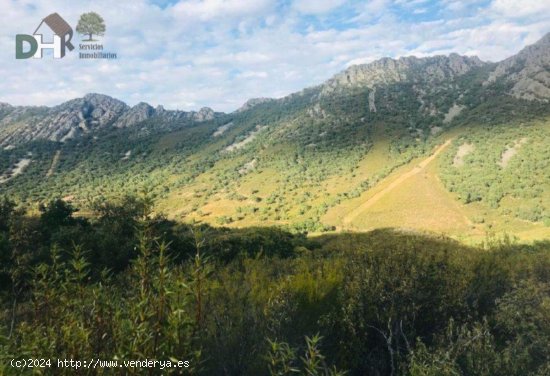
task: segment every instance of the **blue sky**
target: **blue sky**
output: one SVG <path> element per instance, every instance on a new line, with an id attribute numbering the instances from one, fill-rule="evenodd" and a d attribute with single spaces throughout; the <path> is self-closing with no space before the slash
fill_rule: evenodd
<path id="1" fill-rule="evenodd" d="M 105 93 L 133 105 L 142 101 L 172 109 L 193 110 L 207 105 L 218 111 L 233 111 L 248 99 L 255 97 L 280 97 L 322 82 L 350 65 L 367 63 L 382 57 L 423 56 L 455 52 L 467 55 L 477 55 L 483 60 L 498 61 L 515 53 L 527 44 L 533 43 L 550 30 L 550 0 L 440 0 L 384 0 L 362 1 L 323 0 L 121 0 L 68 1 L 64 0 L 0 0 L 0 8 L 3 20 L 0 25 L 0 101 L 18 105 L 54 105 L 89 92 Z M 105 19 L 107 30 L 101 41 L 106 51 L 118 52 L 118 60 L 79 61 L 76 51 L 59 60 L 46 56 L 41 60 L 15 60 L 15 34 L 32 33 L 42 18 L 56 11 L 74 27 L 81 13 L 95 11 Z"/>

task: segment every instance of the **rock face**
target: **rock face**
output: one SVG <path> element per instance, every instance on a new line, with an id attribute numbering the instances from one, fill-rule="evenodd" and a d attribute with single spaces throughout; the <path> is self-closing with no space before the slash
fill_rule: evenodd
<path id="1" fill-rule="evenodd" d="M 531 100 L 538 100 L 546 102 L 550 101 L 550 33 L 548 33 L 535 44 L 526 47 L 517 54 L 499 63 L 484 84 L 487 86 L 501 80 L 511 85 L 510 94 L 516 97 Z"/>
<path id="2" fill-rule="evenodd" d="M 129 108 L 125 103 L 105 95 L 95 94 L 88 94 L 82 98 L 74 99 L 57 106 L 49 108 L 45 107 L 12 107 L 11 111 L 4 115 L 0 121 L 0 142 L 3 146 L 8 143 L 15 144 L 31 141 L 37 139 L 45 139 L 55 141 L 63 141 L 69 138 L 75 137 L 80 134 L 111 125 Z"/>
<path id="3" fill-rule="evenodd" d="M 120 128 L 133 126 L 151 118 L 157 118 L 163 122 L 182 120 L 201 122 L 214 119 L 219 114 L 206 107 L 197 112 L 173 111 L 166 110 L 161 106 L 154 108 L 148 104 L 142 102 L 131 108 L 123 102 L 108 96 L 99 94 L 88 94 L 81 98 L 74 99 L 54 107 L 16 107 L 0 102 L 0 146 L 15 145 L 39 139 L 43 139 L 62 142 L 80 135 L 108 127 Z"/>
<path id="4" fill-rule="evenodd" d="M 384 96 L 384 88 L 392 87 L 406 98 L 411 107 L 409 111 L 418 111 L 424 116 L 440 121 L 444 124 L 450 122 L 477 99 L 487 96 L 512 96 L 523 99 L 550 102 L 550 32 L 536 43 L 525 48 L 517 54 L 497 64 L 484 62 L 476 57 L 462 56 L 454 53 L 447 56 L 436 56 L 423 58 L 411 57 L 404 57 L 397 59 L 383 58 L 368 64 L 354 65 L 335 75 L 324 83 L 310 89 L 316 93 L 311 96 L 308 112 L 313 118 L 324 119 L 323 98 L 329 103 L 332 96 L 341 94 L 348 95 L 356 89 L 367 95 L 369 112 L 378 112 L 384 107 L 391 112 L 397 110 L 395 101 Z M 307 96 L 308 90 L 301 91 L 280 100 L 290 100 L 295 96 Z"/>
<path id="5" fill-rule="evenodd" d="M 424 58 L 408 57 L 403 57 L 398 59 L 384 58 L 368 64 L 358 65 L 352 66 L 335 76 L 324 84 L 323 83 L 322 94 L 328 94 L 351 87 L 365 87 L 372 88 L 406 81 L 416 83 L 421 82 L 436 83 L 459 76 L 468 72 L 472 69 L 480 67 L 486 64 L 476 57 L 461 56 L 457 54 L 452 54 L 448 56 L 437 56 Z"/>
<path id="6" fill-rule="evenodd" d="M 251 108 L 263 103 L 272 102 L 276 100 L 272 98 L 268 98 L 262 97 L 260 98 L 252 98 L 246 101 L 240 108 L 235 111 L 238 112 L 242 112 L 251 109 Z"/>
<path id="7" fill-rule="evenodd" d="M 206 121 L 214 119 L 215 115 L 214 111 L 211 108 L 207 107 L 202 107 L 197 113 L 191 112 L 193 113 L 189 113 L 192 119 L 199 122 Z"/>
<path id="8" fill-rule="evenodd" d="M 497 64 L 484 63 L 476 57 L 461 56 L 457 54 L 422 58 L 404 57 L 398 59 L 384 58 L 368 64 L 352 66 L 336 75 L 324 83 L 280 99 L 261 98 L 249 99 L 237 112 L 247 111 L 263 103 L 275 102 L 289 105 L 305 103 L 309 115 L 323 120 L 327 113 L 323 99 L 330 99 L 333 94 L 346 93 L 355 88 L 360 88 L 367 96 L 369 113 L 383 113 L 384 109 L 392 111 L 398 110 L 399 102 L 391 99 L 384 91 L 385 87 L 395 85 L 411 105 L 409 111 L 418 111 L 425 116 L 440 117 L 443 124 L 449 122 L 463 110 L 467 111 L 468 101 L 462 99 L 468 95 L 510 95 L 527 100 L 550 101 L 550 32 L 536 43 L 525 48 L 517 54 Z M 222 114 L 205 107 L 196 112 L 166 110 L 161 106 L 154 108 L 145 102 L 129 108 L 125 103 L 105 95 L 89 94 L 82 98 L 78 98 L 54 107 L 17 107 L 0 102 L 0 147 L 5 148 L 38 139 L 63 141 L 100 129 L 133 127 L 150 119 L 159 121 L 152 124 L 144 122 L 144 127 L 167 127 L 184 122 L 201 122 L 211 120 Z M 465 79 L 461 77 L 471 72 L 475 73 Z M 479 91 L 480 86 L 491 91 Z"/>
<path id="9" fill-rule="evenodd" d="M 114 125 L 119 128 L 129 127 L 152 118 L 157 118 L 164 121 L 171 121 L 184 120 L 200 122 L 204 121 L 213 120 L 218 115 L 211 108 L 205 107 L 201 108 L 198 112 L 172 111 L 167 111 L 161 106 L 154 108 L 147 103 L 141 102 L 127 111 L 118 119 Z"/>
<path id="10" fill-rule="evenodd" d="M 123 114 L 117 121 L 115 125 L 117 127 L 128 127 L 132 125 L 146 120 L 152 117 L 156 112 L 154 108 L 148 104 L 143 102 L 141 102 L 130 109 Z"/>

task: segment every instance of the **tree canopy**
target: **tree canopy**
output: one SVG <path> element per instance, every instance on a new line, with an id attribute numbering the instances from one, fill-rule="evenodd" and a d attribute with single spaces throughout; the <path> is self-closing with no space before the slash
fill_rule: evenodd
<path id="1" fill-rule="evenodd" d="M 89 12 L 81 15 L 81 16 L 77 25 L 76 30 L 79 34 L 86 35 L 89 37 L 86 41 L 93 41 L 92 36 L 97 35 L 101 36 L 104 35 L 106 28 L 103 18 L 98 14 L 94 12 Z"/>

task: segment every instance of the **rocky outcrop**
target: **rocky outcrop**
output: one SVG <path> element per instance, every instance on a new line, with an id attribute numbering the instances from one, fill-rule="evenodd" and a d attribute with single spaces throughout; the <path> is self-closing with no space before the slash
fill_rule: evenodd
<path id="1" fill-rule="evenodd" d="M 461 56 L 457 54 L 452 54 L 448 56 L 437 56 L 424 58 L 408 57 L 403 57 L 398 59 L 384 58 L 368 64 L 358 65 L 352 66 L 335 76 L 324 84 L 322 90 L 322 94 L 327 94 L 347 88 L 355 86 L 373 88 L 377 86 L 383 86 L 405 81 L 416 83 L 420 82 L 429 83 L 436 83 L 462 75 L 470 71 L 471 69 L 483 66 L 485 63 L 476 57 Z"/>
<path id="2" fill-rule="evenodd" d="M 197 112 L 191 112 L 190 114 L 190 118 L 196 121 L 200 122 L 205 121 L 212 120 L 215 118 L 215 114 L 213 110 L 211 108 L 207 107 L 203 107 Z"/>
<path id="3" fill-rule="evenodd" d="M 122 115 L 115 124 L 115 126 L 120 128 L 132 126 L 152 118 L 157 118 L 165 122 L 184 120 L 200 122 L 212 120 L 218 115 L 210 107 L 203 107 L 197 112 L 193 111 L 189 112 L 181 111 L 173 111 L 165 110 L 163 106 L 158 106 L 154 108 L 147 103 L 141 102 Z"/>
<path id="4" fill-rule="evenodd" d="M 108 96 L 99 94 L 88 94 L 81 98 L 74 99 L 54 107 L 16 107 L 0 102 L 0 146 L 15 145 L 39 139 L 43 139 L 62 142 L 96 130 L 111 127 L 121 128 L 134 126 L 152 118 L 160 119 L 159 126 L 165 126 L 167 122 L 182 120 L 199 122 L 213 119 L 220 114 L 215 112 L 206 106 L 197 112 L 174 111 L 166 110 L 161 106 L 154 108 L 146 103 L 142 102 L 130 108 L 123 102 Z"/>
<path id="5" fill-rule="evenodd" d="M 155 108 L 144 102 L 139 103 L 127 111 L 116 121 L 115 126 L 120 128 L 125 127 L 129 127 L 133 125 L 146 120 L 154 116 L 156 112 Z"/>
<path id="6" fill-rule="evenodd" d="M 500 80 L 511 85 L 510 94 L 518 98 L 533 100 L 550 101 L 550 33 L 548 33 L 535 44 L 526 47 L 517 54 L 499 63 L 483 85 L 488 86 Z"/>
<path id="7" fill-rule="evenodd" d="M 272 98 L 259 97 L 261 98 L 252 98 L 246 101 L 240 108 L 235 111 L 238 112 L 242 112 L 250 109 L 260 104 L 276 101 Z"/>
<path id="8" fill-rule="evenodd" d="M 15 107 L 0 120 L 0 127 L 5 129 L 0 134 L 0 141 L 2 145 L 9 144 L 17 144 L 38 139 L 45 139 L 55 141 L 62 141 L 89 131 L 111 125 L 128 109 L 127 105 L 120 101 L 104 95 L 96 94 L 88 94 L 82 98 L 74 99 L 57 106 L 49 108 L 45 107 Z"/>

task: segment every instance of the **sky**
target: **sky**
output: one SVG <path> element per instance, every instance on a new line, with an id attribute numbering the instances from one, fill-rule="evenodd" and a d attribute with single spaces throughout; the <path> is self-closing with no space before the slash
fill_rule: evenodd
<path id="1" fill-rule="evenodd" d="M 16 105 L 55 105 L 91 92 L 110 95 L 132 105 L 142 102 L 163 106 L 168 109 L 195 110 L 207 105 L 217 111 L 233 112 L 248 99 L 259 97 L 280 97 L 320 83 L 353 64 L 364 64 L 383 57 L 422 56 L 455 53 L 477 56 L 486 61 L 499 61 L 516 53 L 526 45 L 534 43 L 550 30 L 550 0 L 383 0 L 361 1 L 329 0 L 118 0 L 69 1 L 65 0 L 0 0 L 0 101 Z M 40 59 L 15 60 L 15 34 L 32 34 L 42 19 L 56 11 L 75 29 L 81 14 L 91 11 L 101 14 L 106 23 L 106 33 L 99 41 L 106 52 L 117 52 L 117 60 L 83 60 L 78 58 L 79 34 L 73 37 L 76 49 L 59 60 L 47 55 Z"/>

